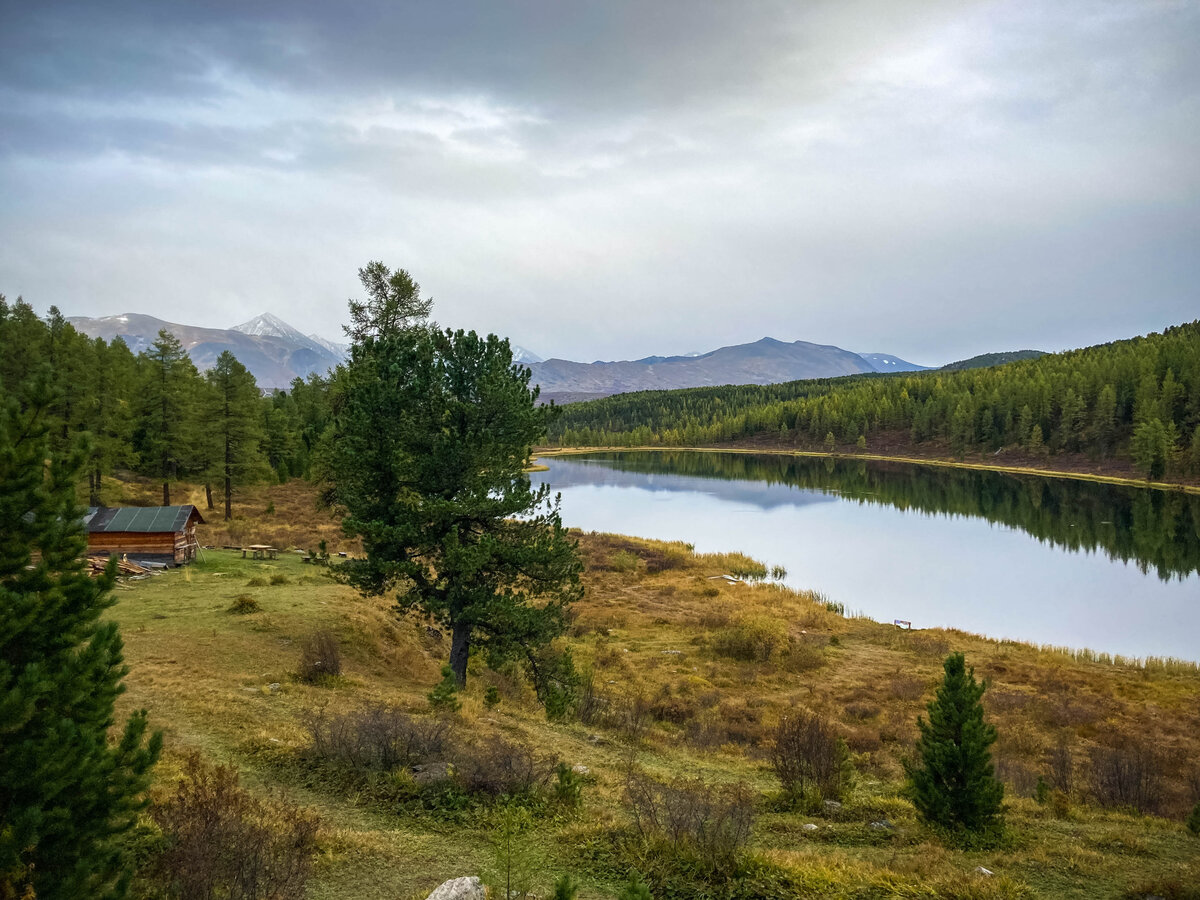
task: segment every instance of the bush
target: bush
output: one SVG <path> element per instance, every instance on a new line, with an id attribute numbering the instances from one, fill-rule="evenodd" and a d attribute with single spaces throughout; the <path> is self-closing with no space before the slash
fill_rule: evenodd
<path id="1" fill-rule="evenodd" d="M 623 573 L 628 573 L 636 571 L 639 563 L 639 557 L 635 554 L 626 550 L 620 550 L 612 554 L 609 560 L 608 567 L 610 570 Z"/>
<path id="2" fill-rule="evenodd" d="M 682 778 L 666 783 L 656 781 L 633 769 L 626 779 L 626 798 L 632 812 L 636 829 L 646 841 L 666 843 L 674 852 L 692 854 L 697 865 L 711 872 L 733 869 L 742 857 L 751 835 L 754 817 L 753 796 L 744 785 L 722 788 L 706 784 L 702 781 Z"/>
<path id="3" fill-rule="evenodd" d="M 496 685 L 490 685 L 485 689 L 484 700 L 484 706 L 490 711 L 495 709 L 501 702 L 501 695 Z"/>
<path id="4" fill-rule="evenodd" d="M 247 581 L 247 586 L 252 587 L 262 587 L 267 586 L 267 580 L 259 576 L 254 576 Z"/>
<path id="5" fill-rule="evenodd" d="M 339 642 L 334 634 L 326 630 L 318 630 L 310 635 L 302 642 L 298 673 L 299 680 L 309 683 L 318 683 L 328 678 L 339 676 L 342 672 L 342 667 Z"/>
<path id="6" fill-rule="evenodd" d="M 1186 820 L 1186 826 L 1193 835 L 1200 837 L 1200 803 L 1196 803 Z"/>
<path id="7" fill-rule="evenodd" d="M 312 740 L 308 754 L 316 758 L 335 762 L 361 770 L 389 771 L 444 757 L 451 741 L 451 729 L 444 720 L 413 717 L 393 707 L 379 705 L 333 717 L 321 713 L 309 719 L 308 726 Z"/>
<path id="8" fill-rule="evenodd" d="M 539 760 L 530 748 L 496 737 L 478 745 L 458 747 L 452 755 L 454 780 L 469 793 L 497 798 L 506 797 L 514 798 L 529 797 L 548 784 L 558 760 L 547 761 Z"/>
<path id="9" fill-rule="evenodd" d="M 1159 808 L 1162 797 L 1164 761 L 1152 747 L 1127 739 L 1116 747 L 1095 747 L 1090 754 L 1091 788 L 1097 803 L 1102 806 L 1131 808 L 1143 813 L 1156 812 Z"/>
<path id="10" fill-rule="evenodd" d="M 255 598 L 247 594 L 241 594 L 236 597 L 228 608 L 228 612 L 235 614 L 242 615 L 254 613 L 261 611 L 261 607 Z"/>
<path id="11" fill-rule="evenodd" d="M 838 736 L 827 722 L 815 714 L 794 711 L 782 720 L 776 730 L 770 757 L 771 763 L 786 795 L 793 800 L 813 806 L 826 799 L 841 800 L 852 784 L 853 769 L 845 742 Z"/>
<path id="12" fill-rule="evenodd" d="M 769 661 L 776 650 L 786 644 L 787 638 L 784 624 L 778 620 L 764 618 L 744 619 L 730 627 L 719 630 L 714 638 L 713 649 L 720 655 L 739 660 L 765 662 Z"/>
<path id="13" fill-rule="evenodd" d="M 304 897 L 316 844 L 318 821 L 313 814 L 280 801 L 257 799 L 239 786 L 237 771 L 227 767 L 207 768 L 194 753 L 185 760 L 184 779 L 168 802 L 152 808 L 151 815 L 163 832 L 167 846 L 155 864 L 158 874 L 181 900 L 208 900 L 215 897 L 291 900 Z"/>
<path id="14" fill-rule="evenodd" d="M 274 573 L 270 576 L 269 583 L 273 586 L 277 586 L 290 584 L 290 580 L 286 574 L 282 573 Z"/>

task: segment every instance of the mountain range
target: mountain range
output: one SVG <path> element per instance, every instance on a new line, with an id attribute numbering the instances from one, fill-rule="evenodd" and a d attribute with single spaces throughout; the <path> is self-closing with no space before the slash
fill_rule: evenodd
<path id="1" fill-rule="evenodd" d="M 546 360 L 513 344 L 514 359 L 530 368 L 546 399 L 572 400 L 631 391 L 731 384 L 767 384 L 793 380 L 875 372 L 917 371 L 926 368 L 885 353 L 858 354 L 835 346 L 799 341 L 789 343 L 766 337 L 756 342 L 719 348 L 710 352 L 666 357 L 654 356 L 636 360 L 584 363 L 555 358 Z M 285 388 L 294 378 L 325 373 L 346 360 L 349 346 L 314 335 L 307 335 L 268 312 L 228 329 L 207 328 L 168 322 L 152 316 L 130 313 L 97 318 L 72 317 L 68 320 L 81 333 L 110 340 L 119 336 L 136 353 L 148 348 L 163 328 L 177 336 L 197 367 L 202 371 L 211 367 L 222 352 L 229 349 L 254 375 L 263 388 Z"/>
<path id="2" fill-rule="evenodd" d="M 876 372 L 918 371 L 925 368 L 887 354 L 875 353 L 861 355 L 835 346 L 799 341 L 787 343 L 768 336 L 756 342 L 725 347 L 698 355 L 663 357 L 654 356 L 631 361 L 581 363 L 560 359 L 552 359 L 530 365 L 534 380 L 541 385 L 543 396 L 561 401 L 581 399 L 581 395 L 598 396 L 635 391 L 736 384 L 767 384 L 797 380 Z"/>

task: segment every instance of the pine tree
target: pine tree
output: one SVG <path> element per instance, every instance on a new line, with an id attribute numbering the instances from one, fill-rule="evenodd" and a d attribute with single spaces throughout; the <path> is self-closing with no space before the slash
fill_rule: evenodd
<path id="1" fill-rule="evenodd" d="M 529 387 L 530 370 L 514 364 L 509 343 L 494 336 L 394 325 L 405 318 L 386 303 L 382 319 L 368 322 L 365 304 L 351 310 L 356 338 L 350 363 L 339 386 L 338 410 L 322 460 L 326 500 L 343 512 L 345 533 L 362 539 L 366 559 L 349 561 L 341 569 L 357 589 L 376 595 L 406 584 L 395 600 L 400 610 L 417 610 L 434 617 L 451 630 L 450 664 L 460 686 L 465 684 L 471 649 L 486 652 L 491 664 L 514 659 L 524 662 L 549 713 L 559 711 L 573 673 L 567 655 L 548 653 L 549 645 L 565 631 L 567 606 L 581 593 L 577 549 L 563 527 L 548 485 L 534 490 L 525 471 L 532 444 L 543 437 L 556 408 L 537 404 L 537 389 Z"/>
<path id="2" fill-rule="evenodd" d="M 164 505 L 170 505 L 170 483 L 176 479 L 190 450 L 188 439 L 194 413 L 195 389 L 199 376 L 178 338 L 164 328 L 150 348 L 139 356 L 143 371 L 139 425 L 142 437 L 142 463 L 162 479 Z"/>
<path id="3" fill-rule="evenodd" d="M 83 558 L 86 545 L 74 488 L 84 451 L 47 458 L 49 440 L 42 422 L 48 393 L 44 387 L 25 395 L 35 398 L 24 411 L 11 399 L 0 408 L 0 897 L 36 896 L 41 900 L 124 897 L 128 889 L 129 863 L 120 841 L 144 803 L 149 771 L 161 750 L 161 734 L 148 737 L 145 711 L 132 714 L 117 745 L 109 745 L 108 730 L 114 723 L 114 706 L 125 673 L 117 624 L 98 620 L 111 601 L 114 567 L 98 579 L 89 578 Z"/>
<path id="4" fill-rule="evenodd" d="M 652 900 L 652 896 L 648 887 L 642 879 L 636 872 L 632 872 L 628 880 L 621 890 L 618 895 L 618 900 Z"/>
<path id="5" fill-rule="evenodd" d="M 930 720 L 918 719 L 920 735 L 917 747 L 918 760 L 905 763 L 909 794 L 922 821 L 970 842 L 985 843 L 998 837 L 1002 824 L 1003 784 L 995 778 L 989 749 L 996 739 L 995 728 L 984 722 L 981 698 L 987 686 L 975 682 L 974 669 L 967 670 L 963 653 L 950 654 L 944 663 L 944 681 L 927 707 Z"/>
<path id="6" fill-rule="evenodd" d="M 205 412 L 205 436 L 216 444 L 215 468 L 223 482 L 225 520 L 232 519 L 232 498 L 235 486 L 240 486 L 266 469 L 260 446 L 262 439 L 261 416 L 261 396 L 253 375 L 228 351 L 224 351 L 205 376 L 208 388 L 208 403 Z"/>

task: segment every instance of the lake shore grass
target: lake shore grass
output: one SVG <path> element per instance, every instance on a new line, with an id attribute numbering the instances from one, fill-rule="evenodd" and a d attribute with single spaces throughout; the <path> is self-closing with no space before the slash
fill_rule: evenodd
<path id="1" fill-rule="evenodd" d="M 453 728 L 467 741 L 515 741 L 589 770 L 581 811 L 539 815 L 521 837 L 522 847 L 537 859 L 539 891 L 566 870 L 583 882 L 583 900 L 614 897 L 628 859 L 617 852 L 631 819 L 623 795 L 630 760 L 654 776 L 748 785 L 758 807 L 751 856 L 805 889 L 777 897 L 1130 897 L 1200 884 L 1200 841 L 1184 829 L 1181 818 L 1200 782 L 1200 671 L 1192 664 L 1137 665 L 1095 654 L 1002 641 L 948 629 L 907 630 L 839 613 L 834 597 L 721 577 L 761 567 L 740 554 L 696 554 L 683 544 L 578 532 L 587 588 L 565 639 L 605 710 L 587 722 L 548 723 L 525 684 L 474 659 Z M 444 879 L 494 870 L 498 810 L 481 805 L 452 813 L 395 803 L 377 786 L 315 776 L 305 763 L 311 716 L 389 704 L 423 717 L 449 642 L 417 617 L 396 618 L 388 599 L 362 597 L 292 551 L 261 562 L 218 548 L 186 568 L 119 586 L 110 616 L 121 625 L 130 672 L 120 711 L 147 708 L 153 726 L 167 731 L 167 754 L 156 775 L 156 795 L 168 792 L 188 751 L 238 767 L 252 791 L 278 794 L 321 815 L 320 853 L 308 896 L 321 900 L 422 898 Z M 937 684 L 943 657 L 959 650 L 989 684 L 984 705 L 1000 736 L 994 752 L 1008 789 L 1009 844 L 988 852 L 947 849 L 917 821 L 902 793 L 901 761 L 913 748 L 917 719 Z M 820 713 L 847 740 L 859 775 L 841 808 L 805 813 L 784 810 L 764 754 L 777 721 L 799 708 Z M 200 526 L 201 543 L 218 546 L 231 536 L 300 550 L 322 535 L 332 549 L 356 552 L 325 513 L 313 510 L 313 488 L 292 482 L 247 489 L 234 522 Z M 1108 748 L 1150 747 L 1162 786 L 1158 816 L 1097 805 L 1090 784 L 1091 760 Z M 301 643 L 317 629 L 332 632 L 342 652 L 343 674 L 313 685 L 297 677 Z M 1037 777 L 1062 768 L 1063 747 L 1070 762 L 1069 789 L 1052 805 L 1033 800 Z M 230 612 L 246 596 L 258 612 Z M 196 486 L 180 485 L 181 499 L 204 493 Z M 494 686 L 501 702 L 490 709 L 484 694 Z"/>
<path id="2" fill-rule="evenodd" d="M 1180 492 L 1200 495 L 1200 485 L 1181 482 L 1152 481 L 1123 475 L 1073 471 L 1042 466 L 1018 465 L 1006 465 L 939 457 L 921 457 L 866 452 L 805 450 L 764 446 L 745 447 L 681 446 L 657 446 L 538 447 L 534 452 L 535 458 L 576 455 L 598 452 L 689 452 L 789 456 L 889 462 L 936 467 L 966 469 L 1052 478 L 1058 478 Z"/>

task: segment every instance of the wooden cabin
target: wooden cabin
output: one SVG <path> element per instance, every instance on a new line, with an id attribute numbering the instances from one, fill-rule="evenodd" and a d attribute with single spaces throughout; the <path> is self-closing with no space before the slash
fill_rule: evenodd
<path id="1" fill-rule="evenodd" d="M 187 563 L 196 557 L 199 547 L 195 531 L 196 524 L 205 522 L 198 511 L 193 505 L 135 508 L 90 507 L 83 520 L 88 534 L 88 555 L 111 555 L 126 556 L 132 561 L 142 560 L 177 565 Z"/>

